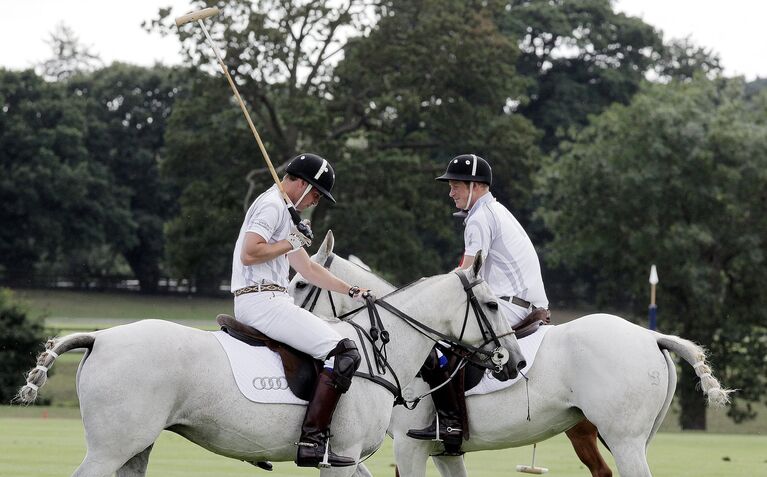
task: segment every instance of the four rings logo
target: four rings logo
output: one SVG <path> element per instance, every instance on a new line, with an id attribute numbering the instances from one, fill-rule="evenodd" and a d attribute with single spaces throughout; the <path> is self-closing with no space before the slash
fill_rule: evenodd
<path id="1" fill-rule="evenodd" d="M 284 390 L 288 389 L 288 384 L 286 378 L 283 376 L 274 377 L 276 376 L 268 376 L 266 377 L 257 377 L 253 379 L 252 383 L 253 387 L 257 390 Z"/>

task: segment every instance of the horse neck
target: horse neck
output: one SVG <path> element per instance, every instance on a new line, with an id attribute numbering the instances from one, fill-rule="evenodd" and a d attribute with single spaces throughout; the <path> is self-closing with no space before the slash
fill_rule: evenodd
<path id="1" fill-rule="evenodd" d="M 461 299 L 455 286 L 450 287 L 450 291 L 446 291 L 450 281 L 455 277 L 440 276 L 427 279 L 392 295 L 385 299 L 387 303 L 426 326 L 446 334 L 445 323 L 464 318 L 457 315 L 463 311 Z M 418 372 L 435 342 L 403 320 L 379 306 L 378 310 L 383 324 L 390 336 L 390 342 L 387 346 L 387 356 L 389 364 L 394 370 L 403 386 L 409 383 Z M 355 318 L 355 322 L 366 329 L 370 326 L 367 310 L 362 310 Z"/>
<path id="2" fill-rule="evenodd" d="M 383 279 L 372 273 L 340 257 L 336 256 L 329 270 L 335 275 L 342 278 L 350 284 L 369 289 L 377 296 L 383 296 L 395 290 L 395 287 Z M 361 304 L 346 296 L 335 294 L 334 299 L 335 311 L 337 315 L 342 315 L 354 309 L 358 308 Z M 328 298 L 327 293 L 323 293 L 318 300 L 315 309 L 316 313 L 327 316 L 332 316 L 333 312 Z"/>

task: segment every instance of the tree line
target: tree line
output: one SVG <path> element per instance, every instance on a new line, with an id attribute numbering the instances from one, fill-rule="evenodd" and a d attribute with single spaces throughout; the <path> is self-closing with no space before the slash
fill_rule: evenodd
<path id="1" fill-rule="evenodd" d="M 767 184 L 767 98 L 762 83 L 722 77 L 718 56 L 683 39 L 664 43 L 660 32 L 640 19 L 616 12 L 609 0 L 564 1 L 350 0 L 333 8 L 322 2 L 221 0 L 195 2 L 194 8 L 217 6 L 222 12 L 209 25 L 278 171 L 299 151 L 315 151 L 330 160 L 337 170 L 336 206 L 321 203 L 310 215 L 317 236 L 332 227 L 341 254 L 355 253 L 395 284 L 454 268 L 462 252 L 461 224 L 454 220 L 446 189 L 434 181 L 452 156 L 470 151 L 488 159 L 494 168 L 493 194 L 520 218 L 540 251 L 551 302 L 579 299 L 641 313 L 647 302 L 646 274 L 654 262 L 662 273 L 659 301 L 664 329 L 707 345 L 728 386 L 741 389 L 730 412 L 734 419 L 754 417 L 749 403 L 765 396 L 767 334 L 764 303 Z M 181 37 L 187 64 L 175 67 L 120 64 L 89 66 L 89 56 L 69 33 L 57 38 L 71 54 L 27 71 L 0 70 L 0 199 L 0 273 L 17 281 L 45 272 L 81 277 L 126 274 L 139 280 L 142 291 L 154 292 L 161 274 L 192 279 L 200 292 L 212 291 L 230 273 L 232 247 L 246 207 L 272 181 L 248 128 L 197 27 L 177 30 L 167 9 L 145 24 L 147 29 Z M 680 381 L 684 428 L 705 428 L 705 415 L 693 375 L 683 371 Z"/>

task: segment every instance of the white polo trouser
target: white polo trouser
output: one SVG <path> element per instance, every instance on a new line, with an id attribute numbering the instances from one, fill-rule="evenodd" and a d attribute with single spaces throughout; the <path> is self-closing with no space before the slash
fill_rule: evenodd
<path id="1" fill-rule="evenodd" d="M 316 359 L 325 361 L 328 355 L 343 337 L 332 328 L 322 319 L 308 311 L 296 305 L 289 294 L 282 292 L 256 292 L 241 295 L 234 298 L 234 314 L 237 321 L 253 327 L 269 337 L 310 355 Z"/>
<path id="2" fill-rule="evenodd" d="M 509 324 L 513 327 L 520 323 L 527 317 L 530 312 L 530 310 L 518 305 L 513 304 L 504 300 L 498 300 L 499 308 Z"/>

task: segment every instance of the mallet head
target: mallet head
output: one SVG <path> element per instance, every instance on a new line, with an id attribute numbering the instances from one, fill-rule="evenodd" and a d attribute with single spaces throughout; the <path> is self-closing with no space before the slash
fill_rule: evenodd
<path id="1" fill-rule="evenodd" d="M 219 9 L 216 7 L 210 7 L 212 8 L 207 8 L 197 11 L 188 13 L 184 15 L 180 16 L 175 19 L 175 22 L 178 27 L 190 22 L 200 20 L 220 14 L 219 13 Z"/>

